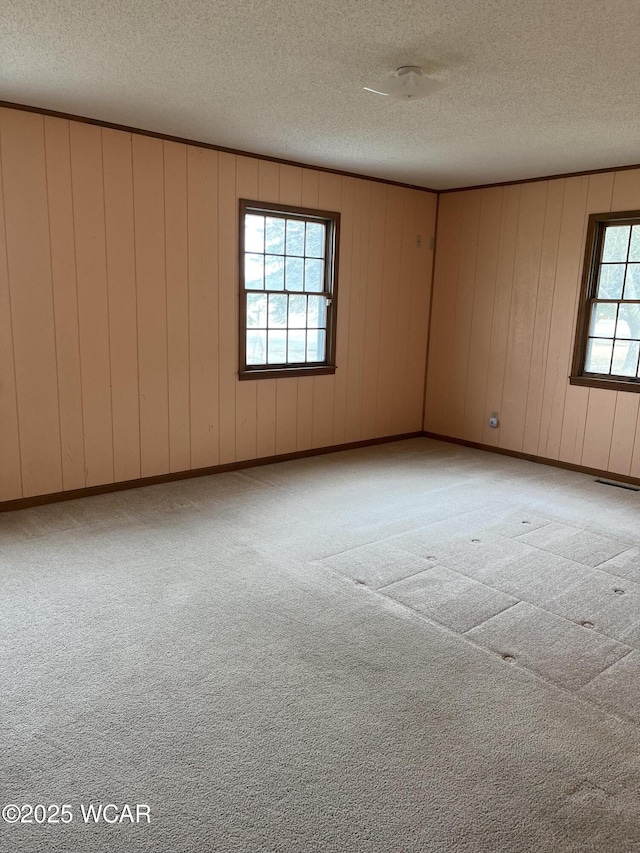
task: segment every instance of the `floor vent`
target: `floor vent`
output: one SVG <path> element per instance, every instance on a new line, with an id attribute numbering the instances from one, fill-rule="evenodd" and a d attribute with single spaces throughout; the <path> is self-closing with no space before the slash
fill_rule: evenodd
<path id="1" fill-rule="evenodd" d="M 595 482 L 610 486 L 638 492 L 640 490 L 640 486 L 628 483 L 621 482 L 602 478 L 596 478 Z"/>

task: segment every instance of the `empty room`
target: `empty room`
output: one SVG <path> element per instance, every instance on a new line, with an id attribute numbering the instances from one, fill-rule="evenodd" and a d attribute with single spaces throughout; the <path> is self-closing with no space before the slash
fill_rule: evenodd
<path id="1" fill-rule="evenodd" d="M 640 119 L 637 108 L 640 17 L 629 2 L 420 0 L 311 3 L 141 0 L 137 3 L 7 0 L 0 31 L 0 853 L 640 853 Z"/>

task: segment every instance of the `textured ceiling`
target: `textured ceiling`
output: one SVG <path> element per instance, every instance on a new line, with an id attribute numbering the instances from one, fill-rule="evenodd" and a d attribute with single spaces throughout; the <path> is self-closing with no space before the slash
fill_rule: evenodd
<path id="1" fill-rule="evenodd" d="M 55 0 L 4 0 L 0 28 L 0 99 L 63 111 L 258 153 L 438 188 L 461 186 L 640 162 L 640 0 L 333 0 L 295 3 L 284 0 Z M 397 102 L 361 90 L 402 64 L 417 64 L 451 85 L 445 91 L 419 102 Z"/>

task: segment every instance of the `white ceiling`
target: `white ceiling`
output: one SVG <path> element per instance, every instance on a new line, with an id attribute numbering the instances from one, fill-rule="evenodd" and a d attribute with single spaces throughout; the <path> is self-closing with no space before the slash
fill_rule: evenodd
<path id="1" fill-rule="evenodd" d="M 629 164 L 640 162 L 640 0 L 316 0 L 99 0 L 4 0 L 0 26 L 0 99 L 67 112 L 268 155 L 436 188 L 445 188 Z M 450 84 L 448 89 L 423 101 L 397 102 L 361 90 L 402 64 L 418 64 Z"/>

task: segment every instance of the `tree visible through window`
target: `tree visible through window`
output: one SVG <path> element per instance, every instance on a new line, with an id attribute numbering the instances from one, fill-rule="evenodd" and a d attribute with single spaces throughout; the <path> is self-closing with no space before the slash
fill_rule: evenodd
<path id="1" fill-rule="evenodd" d="M 331 372 L 335 370 L 334 356 L 336 307 L 335 302 L 336 292 L 335 271 L 339 214 L 275 205 L 267 205 L 242 200 L 240 204 L 240 280 L 240 378 L 288 374 Z"/>
<path id="2" fill-rule="evenodd" d="M 575 384 L 588 384 L 620 387 L 620 383 L 626 383 L 626 390 L 640 390 L 640 373 L 640 213 L 597 214 L 590 217 L 580 314 L 577 329 L 572 380 Z"/>

